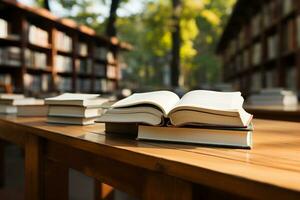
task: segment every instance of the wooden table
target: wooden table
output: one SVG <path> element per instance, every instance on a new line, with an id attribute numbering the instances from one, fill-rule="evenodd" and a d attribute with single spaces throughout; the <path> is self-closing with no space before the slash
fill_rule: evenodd
<path id="1" fill-rule="evenodd" d="M 68 185 L 68 168 L 75 169 L 141 199 L 198 199 L 202 197 L 218 199 L 226 197 L 230 199 L 234 198 L 277 199 L 300 199 L 300 124 L 293 122 L 272 121 L 264 120 L 254 120 L 255 131 L 254 136 L 254 146 L 252 150 L 231 149 L 160 143 L 136 141 L 116 136 L 106 136 L 103 131 L 105 127 L 101 124 L 86 126 L 51 125 L 44 122 L 45 118 L 28 118 L 6 117 L 2 116 L 0 120 L 0 138 L 24 146 L 25 150 L 25 179 L 26 199 L 67 199 Z"/>
<path id="2" fill-rule="evenodd" d="M 300 122 L 300 106 L 246 106 L 245 108 L 247 112 L 248 112 L 254 115 L 255 118 L 265 119 L 280 120 L 287 121 L 291 121 Z"/>

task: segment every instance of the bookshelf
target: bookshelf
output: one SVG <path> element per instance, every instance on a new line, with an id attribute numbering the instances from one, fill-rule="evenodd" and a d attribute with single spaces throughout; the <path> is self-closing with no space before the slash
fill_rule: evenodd
<path id="1" fill-rule="evenodd" d="M 107 38 L 96 34 L 95 31 L 85 26 L 79 25 L 73 21 L 68 19 L 60 19 L 44 9 L 29 7 L 11 0 L 2 0 L 0 3 L 0 83 L 13 86 L 14 92 L 37 96 L 46 93 L 66 92 L 101 93 L 109 93 L 118 88 L 119 72 L 118 53 L 123 50 L 129 50 L 132 48 L 129 44 L 121 42 L 116 38 Z"/>
<path id="2" fill-rule="evenodd" d="M 240 90 L 246 95 L 257 92 L 262 88 L 281 87 L 287 88 L 299 92 L 300 90 L 300 1 L 296 0 L 273 0 L 255 1 L 239 0 L 235 6 L 232 14 L 217 46 L 217 54 L 221 57 L 223 65 L 223 78 L 225 82 L 232 83 L 236 88 Z"/>

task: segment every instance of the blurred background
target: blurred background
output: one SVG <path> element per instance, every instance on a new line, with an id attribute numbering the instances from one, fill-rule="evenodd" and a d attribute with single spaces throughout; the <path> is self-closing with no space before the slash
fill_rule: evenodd
<path id="1" fill-rule="evenodd" d="M 3 36 L 17 41 L 0 41 L 3 52 L 11 55 L 9 59 L 15 59 L 16 62 L 8 61 L 1 74 L 1 81 L 6 85 L 11 85 L 13 92 L 21 92 L 36 96 L 45 93 L 70 91 L 75 92 L 113 92 L 117 89 L 128 88 L 135 91 L 140 91 L 167 88 L 178 88 L 185 90 L 200 88 L 210 88 L 222 82 L 222 62 L 216 54 L 216 48 L 234 5 L 234 0 L 223 1 L 219 0 L 173 0 L 168 1 L 158 0 L 96 0 L 25 0 L 13 1 L 5 1 L 1 8 L 0 18 L 6 22 L 7 31 L 3 31 Z M 93 35 L 110 38 L 113 43 L 107 44 L 100 40 Z M 21 67 L 21 69 L 12 71 L 7 64 Z M 20 49 L 14 48 L 20 45 L 17 40 L 24 44 Z M 15 13 L 19 13 L 21 18 L 17 19 Z M 127 45 L 118 45 L 120 40 Z M 15 5 L 7 2 L 15 2 L 20 3 Z M 21 27 L 21 20 L 26 24 Z M 19 6 L 25 6 L 20 11 Z"/>

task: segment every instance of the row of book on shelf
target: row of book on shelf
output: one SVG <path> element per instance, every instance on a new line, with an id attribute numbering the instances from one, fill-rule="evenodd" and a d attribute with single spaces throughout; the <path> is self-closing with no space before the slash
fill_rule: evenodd
<path id="1" fill-rule="evenodd" d="M 29 23 L 28 28 L 28 42 L 32 44 L 44 47 L 50 47 L 49 42 L 49 35 L 47 31 L 39 27 Z M 73 45 L 72 38 L 64 32 L 58 31 L 56 33 L 55 47 L 56 45 L 57 50 L 65 52 L 69 52 L 69 53 L 73 51 Z M 94 50 L 93 57 L 100 60 L 106 60 L 111 63 L 115 62 L 114 54 L 105 47 L 96 46 Z M 19 40 L 21 38 L 16 34 L 12 32 L 10 26 L 14 25 L 9 23 L 5 20 L 0 18 L 0 38 L 10 38 L 15 40 Z M 87 43 L 79 41 L 77 45 L 77 51 L 78 55 L 83 56 L 89 56 L 89 48 Z"/>
<path id="2" fill-rule="evenodd" d="M 291 52 L 300 47 L 300 15 L 295 19 L 289 19 L 284 25 L 282 29 L 283 30 L 282 41 L 282 49 L 279 40 L 279 33 L 276 31 L 267 36 L 266 55 L 265 60 L 267 61 L 275 59 L 279 56 L 279 51 L 284 52 L 282 53 L 287 53 Z M 263 46 L 261 40 L 259 40 L 249 47 L 239 50 L 233 47 L 237 45 L 237 40 L 234 39 L 235 42 L 231 42 L 229 46 L 229 50 L 225 51 L 223 59 L 225 64 L 226 63 L 230 62 L 230 65 L 236 66 L 237 70 L 242 70 L 243 68 L 247 68 L 251 66 L 256 66 L 262 63 L 263 59 L 263 51 L 264 53 Z"/>
<path id="3" fill-rule="evenodd" d="M 266 84 L 264 87 L 263 82 L 263 72 L 259 70 L 255 71 L 252 73 L 245 74 L 237 77 L 233 80 L 231 82 L 234 86 L 234 88 L 243 88 L 251 92 L 257 92 L 264 88 L 262 87 L 271 88 L 278 87 L 279 73 L 278 69 L 275 67 L 268 69 L 265 72 L 265 78 Z M 287 66 L 285 69 L 285 88 L 286 88 L 293 91 L 297 91 L 297 68 L 294 66 Z"/>
<path id="4" fill-rule="evenodd" d="M 196 90 L 187 93 L 180 99 L 175 93 L 168 91 L 158 91 L 134 94 L 119 101 L 111 101 L 112 99 L 104 98 L 95 94 L 81 94 L 67 93 L 54 97 L 39 100 L 21 95 L 12 95 L 4 94 L 0 95 L 0 112 L 8 114 L 16 114 L 20 116 L 47 116 L 46 122 L 53 124 L 64 124 L 87 125 L 97 123 L 105 123 L 105 130 L 106 134 L 121 134 L 141 140 L 190 143 L 197 144 L 219 145 L 223 146 L 241 148 L 251 148 L 253 127 L 251 122 L 253 116 L 245 111 L 242 106 L 244 100 L 240 92 L 219 92 L 203 90 Z"/>
<path id="5" fill-rule="evenodd" d="M 21 49 L 18 47 L 8 46 L 10 47 L 0 47 L 0 65 L 12 66 L 19 67 L 21 66 Z M 47 54 L 45 53 L 29 50 L 31 49 L 25 49 L 25 64 L 28 68 L 43 69 L 47 69 L 48 65 L 47 64 Z M 107 71 L 104 64 L 100 64 L 96 62 L 94 64 L 94 75 L 99 76 L 105 77 L 106 76 L 109 78 L 117 78 L 118 68 L 113 65 L 107 65 Z M 72 60 L 70 57 L 59 55 L 55 56 L 54 65 L 57 72 L 69 72 L 69 73 L 73 71 L 73 65 Z M 93 72 L 92 66 L 93 67 L 91 59 L 76 59 L 75 66 L 77 67 L 75 68 L 78 73 L 83 74 L 91 75 Z"/>
<path id="6" fill-rule="evenodd" d="M 262 9 L 252 17 L 250 22 L 250 26 L 249 28 L 248 24 L 241 28 L 241 29 L 236 39 L 232 40 L 229 44 L 228 52 L 229 56 L 233 56 L 238 50 L 242 50 L 245 47 L 246 43 L 250 41 L 251 39 L 256 37 L 263 31 L 276 23 L 279 17 L 279 13 L 283 13 L 282 14 L 283 17 L 287 15 L 288 15 L 295 10 L 297 6 L 293 4 L 296 2 L 292 0 L 287 0 L 283 1 L 279 0 L 272 0 L 267 3 L 263 5 Z M 284 5 L 279 5 L 282 3 Z"/>
<path id="7" fill-rule="evenodd" d="M 47 74 L 38 75 L 26 73 L 24 77 L 24 85 L 28 90 L 30 92 L 34 94 L 46 93 L 50 91 L 51 85 L 53 80 L 52 79 L 51 75 Z M 109 92 L 113 91 L 116 87 L 115 82 L 113 81 L 108 80 L 101 78 L 103 79 L 96 79 L 95 82 L 93 90 L 99 92 Z M 63 92 L 68 92 L 73 90 L 72 83 L 72 77 L 57 76 L 56 82 L 55 83 L 57 87 L 57 90 Z M 83 92 L 87 92 L 92 91 L 92 80 L 88 78 L 77 78 L 76 85 L 77 92 L 78 91 Z M 10 74 L 0 74 L 0 81 L 2 84 L 9 85 L 14 85 L 13 79 Z M 0 92 L 5 92 L 3 91 L 5 90 L 1 91 Z"/>

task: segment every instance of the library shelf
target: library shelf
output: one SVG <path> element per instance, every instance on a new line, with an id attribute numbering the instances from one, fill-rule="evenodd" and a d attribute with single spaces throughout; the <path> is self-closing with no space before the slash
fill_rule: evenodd
<path id="1" fill-rule="evenodd" d="M 72 57 L 73 56 L 72 52 L 68 51 L 60 50 L 58 48 L 57 53 L 57 54 L 69 57 Z"/>
<path id="2" fill-rule="evenodd" d="M 57 75 L 65 77 L 72 77 L 73 75 L 73 73 L 71 72 L 57 72 Z"/>
<path id="3" fill-rule="evenodd" d="M 28 67 L 27 66 L 26 72 L 32 74 L 50 74 L 52 73 L 52 69 L 50 67 L 46 68 L 29 67 Z"/>
<path id="4" fill-rule="evenodd" d="M 6 37 L 8 38 L 1 38 L 0 36 L 0 45 L 3 46 L 19 46 L 21 45 L 21 41 L 17 39 Z"/>
<path id="5" fill-rule="evenodd" d="M 42 52 L 47 53 L 51 52 L 52 49 L 50 44 L 46 46 L 39 45 L 31 43 L 28 43 L 27 46 L 30 50 Z"/>
<path id="6" fill-rule="evenodd" d="M 78 77 L 81 78 L 86 78 L 90 79 L 95 75 L 90 74 L 80 73 L 78 73 Z"/>
<path id="7" fill-rule="evenodd" d="M 216 53 L 221 57 L 223 65 L 223 81 L 234 84 L 234 87 L 239 89 L 246 95 L 259 91 L 251 87 L 253 82 L 259 82 L 260 88 L 271 87 L 281 87 L 295 90 L 294 86 L 296 85 L 296 90 L 300 92 L 300 1 L 296 0 L 288 0 L 282 1 L 276 0 L 256 1 L 238 0 L 235 6 L 232 14 L 224 30 L 220 40 L 217 46 Z M 250 70 L 242 74 L 237 70 L 245 67 L 244 65 L 248 66 Z M 240 83 L 245 81 L 247 80 L 249 87 L 240 87 Z M 294 73 L 285 72 L 290 68 L 295 66 L 296 70 Z M 267 75 L 267 71 L 274 68 L 274 72 L 272 76 Z M 253 76 L 258 73 L 261 74 L 259 78 Z M 292 85 L 290 79 L 295 79 Z M 271 86 L 266 84 L 273 81 Z M 236 61 L 242 60 L 241 63 Z M 255 48 L 258 44 L 259 48 Z"/>
<path id="8" fill-rule="evenodd" d="M 48 11 L 44 9 L 30 7 L 12 0 L 0 0 L 0 26 L 6 27 L 7 35 L 18 36 L 18 40 L 7 38 L 0 38 L 0 48 L 13 47 L 19 47 L 20 53 L 18 60 L 21 62 L 16 73 L 13 67 L 8 66 L 4 67 L 0 66 L 0 76 L 5 75 L 6 72 L 10 72 L 12 80 L 10 84 L 15 88 L 17 92 L 28 93 L 29 86 L 25 85 L 25 78 L 21 78 L 27 73 L 34 75 L 37 79 L 41 76 L 49 73 L 51 80 L 46 84 L 55 83 L 49 86 L 49 92 L 65 92 L 58 88 L 68 88 L 68 91 L 77 92 L 78 90 L 76 85 L 80 82 L 79 78 L 85 77 L 90 79 L 92 86 L 85 92 L 96 92 L 91 89 L 98 88 L 95 86 L 97 77 L 94 75 L 84 75 L 77 71 L 83 65 L 93 72 L 93 74 L 97 74 L 98 70 L 103 70 L 98 67 L 99 63 L 104 65 L 105 69 L 110 65 L 116 66 L 116 77 L 119 73 L 118 53 L 122 51 L 128 51 L 132 49 L 131 45 L 120 41 L 117 37 L 108 38 L 104 36 L 96 34 L 95 30 L 83 25 L 78 24 L 72 20 L 58 18 Z M 107 59 L 103 59 L 100 63 L 95 57 L 94 48 L 99 48 L 108 54 L 113 55 L 115 62 L 110 64 Z M 36 68 L 31 68 L 32 59 L 37 59 L 39 63 L 46 63 L 49 68 L 45 69 Z M 114 79 L 114 87 L 111 87 L 109 92 L 113 92 L 118 87 L 118 79 Z M 65 84 L 65 87 L 58 85 L 56 79 L 63 77 L 61 84 Z M 106 92 L 108 88 L 100 88 L 97 92 L 101 91 Z M 108 81 L 113 81 L 105 75 L 102 78 Z M 72 71 L 60 72 L 63 70 L 71 70 Z M 12 52 L 16 49 L 8 49 Z M 45 85 L 40 82 L 39 85 Z M 84 55 L 80 54 L 84 51 Z"/>

